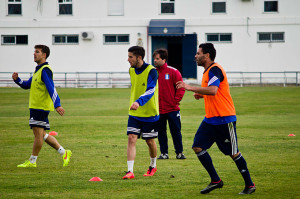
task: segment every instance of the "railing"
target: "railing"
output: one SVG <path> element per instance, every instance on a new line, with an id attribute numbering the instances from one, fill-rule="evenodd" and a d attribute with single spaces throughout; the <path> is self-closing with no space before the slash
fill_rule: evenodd
<path id="1" fill-rule="evenodd" d="M 300 71 L 287 71 L 283 72 L 227 72 L 228 81 L 231 86 L 236 86 L 255 85 L 263 86 L 266 85 L 280 85 L 284 86 L 291 85 L 299 86 L 300 82 L 300 77 L 299 75 Z"/>
<path id="2" fill-rule="evenodd" d="M 103 88 L 124 87 L 130 87 L 130 77 L 128 72 L 54 72 L 54 82 L 56 87 L 75 88 Z M 0 86 L 5 87 L 11 87 L 16 85 L 11 78 L 12 72 L 0 72 Z M 18 72 L 19 76 L 22 80 L 27 80 L 34 74 L 31 72 Z"/>
<path id="3" fill-rule="evenodd" d="M 75 88 L 103 88 L 126 87 L 130 87 L 130 78 L 128 72 L 54 72 L 54 82 L 56 87 Z M 278 85 L 283 86 L 292 85 L 299 86 L 300 82 L 300 71 L 291 71 L 287 72 L 227 72 L 228 81 L 231 86 L 246 86 L 253 85 L 257 86 L 272 85 Z M 12 72 L 0 72 L 0 87 L 13 87 L 17 86 L 11 79 Z M 31 77 L 33 73 L 29 72 L 19 72 L 19 77 L 23 80 L 27 80 Z M 198 84 L 201 83 L 200 81 L 187 79 L 186 82 Z"/>

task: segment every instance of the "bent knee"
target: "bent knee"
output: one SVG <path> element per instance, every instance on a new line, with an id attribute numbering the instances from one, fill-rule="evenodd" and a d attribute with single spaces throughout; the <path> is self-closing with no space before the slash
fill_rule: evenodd
<path id="1" fill-rule="evenodd" d="M 199 147 L 195 147 L 191 148 L 193 149 L 195 153 L 201 153 L 199 152 L 203 151 L 203 149 Z"/>
<path id="2" fill-rule="evenodd" d="M 230 156 L 233 160 L 234 159 L 241 153 L 239 152 L 235 154 Z"/>

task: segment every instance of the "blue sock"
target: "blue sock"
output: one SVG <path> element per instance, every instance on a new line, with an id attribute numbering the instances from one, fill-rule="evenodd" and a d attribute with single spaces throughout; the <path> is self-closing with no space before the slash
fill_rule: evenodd
<path id="1" fill-rule="evenodd" d="M 213 165 L 212 160 L 210 156 L 207 151 L 204 150 L 199 153 L 197 153 L 197 156 L 200 161 L 210 176 L 211 178 L 211 182 L 219 182 L 220 180 L 220 179 Z"/>
<path id="2" fill-rule="evenodd" d="M 246 188 L 247 187 L 252 186 L 254 186 L 254 184 L 251 179 L 249 171 L 247 167 L 247 164 L 241 153 L 237 156 L 237 157 L 232 160 L 234 160 L 236 165 L 244 179 L 245 183 Z"/>

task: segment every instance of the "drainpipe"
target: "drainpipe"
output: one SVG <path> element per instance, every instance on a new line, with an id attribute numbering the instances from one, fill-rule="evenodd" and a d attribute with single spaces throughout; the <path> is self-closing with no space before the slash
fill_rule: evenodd
<path id="1" fill-rule="evenodd" d="M 248 36 L 250 36 L 249 31 L 249 22 L 250 18 L 248 16 L 247 18 L 247 32 Z"/>
<path id="2" fill-rule="evenodd" d="M 147 47 L 147 63 L 151 63 L 149 61 L 149 26 L 147 26 L 147 45 L 146 43 Z"/>

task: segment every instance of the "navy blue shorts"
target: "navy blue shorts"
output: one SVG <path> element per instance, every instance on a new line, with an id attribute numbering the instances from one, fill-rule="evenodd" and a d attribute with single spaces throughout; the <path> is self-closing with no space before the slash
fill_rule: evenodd
<path id="1" fill-rule="evenodd" d="M 220 151 L 226 155 L 233 155 L 239 152 L 238 148 L 236 130 L 236 122 L 232 122 L 227 124 L 217 125 L 212 125 L 207 123 L 203 121 L 199 127 L 198 131 L 196 132 L 194 140 L 193 147 L 197 147 L 201 148 L 205 150 L 209 149 L 213 144 L 215 141 Z"/>
<path id="2" fill-rule="evenodd" d="M 30 115 L 29 124 L 32 130 L 32 127 L 37 127 L 44 128 L 46 130 L 50 130 L 50 126 L 48 118 L 49 112 L 50 111 L 46 111 L 34 109 L 30 109 Z"/>
<path id="3" fill-rule="evenodd" d="M 150 139 L 157 138 L 158 134 L 157 126 L 157 122 L 146 122 L 140 121 L 132 117 L 129 117 L 128 122 L 127 131 L 127 135 L 132 134 L 138 135 L 138 138 L 143 137 L 141 138 L 145 140 Z"/>

